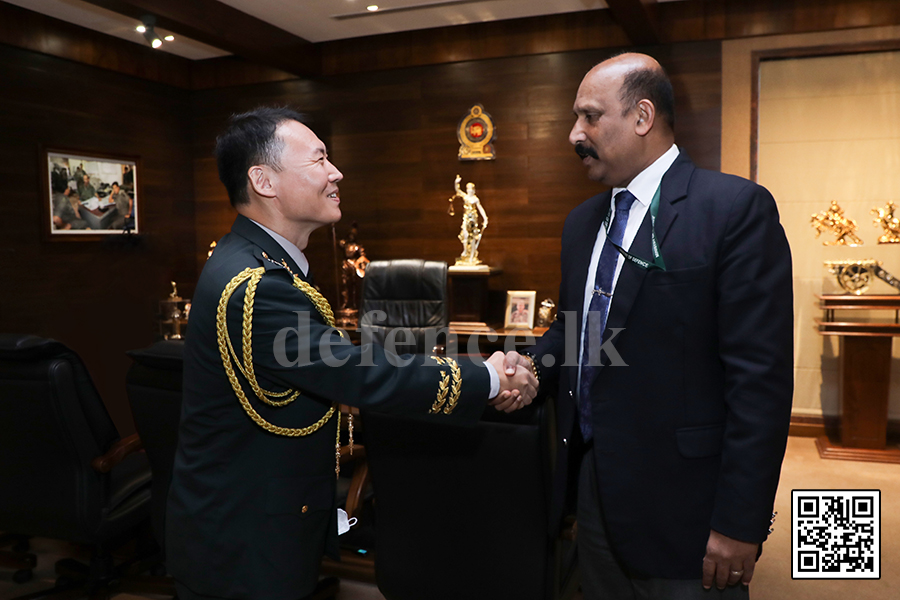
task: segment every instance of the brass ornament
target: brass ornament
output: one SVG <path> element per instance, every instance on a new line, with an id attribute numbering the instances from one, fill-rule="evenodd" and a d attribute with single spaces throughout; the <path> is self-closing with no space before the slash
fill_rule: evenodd
<path id="1" fill-rule="evenodd" d="M 816 239 L 824 231 L 830 231 L 836 236 L 836 240 L 823 242 L 823 245 L 837 245 L 856 246 L 863 245 L 863 241 L 854 233 L 858 228 L 857 222 L 845 216 L 843 211 L 834 199 L 827 210 L 811 215 L 811 225 L 816 231 Z"/>
<path id="2" fill-rule="evenodd" d="M 894 287 L 900 289 L 900 280 L 895 277 L 882 268 L 882 263 L 873 259 L 858 260 L 824 261 L 824 267 L 836 276 L 838 284 L 845 292 L 857 295 L 861 295 L 866 292 L 874 276 Z"/>
<path id="3" fill-rule="evenodd" d="M 370 261 L 366 255 L 364 247 L 357 242 L 358 228 L 357 223 L 353 222 L 347 238 L 340 240 L 338 244 L 344 256 L 341 262 L 340 285 L 340 307 L 338 311 L 337 324 L 342 328 L 350 328 L 354 329 L 358 326 L 359 308 L 359 299 L 361 284 L 365 275 L 365 271 Z"/>
<path id="4" fill-rule="evenodd" d="M 556 306 L 552 299 L 548 298 L 543 300 L 538 310 L 538 316 L 536 326 L 539 327 L 549 327 L 555 319 L 554 320 L 553 310 Z"/>
<path id="5" fill-rule="evenodd" d="M 874 222 L 875 227 L 882 227 L 884 233 L 879 237 L 878 244 L 893 244 L 900 243 L 900 218 L 894 216 L 894 206 L 893 201 L 888 201 L 883 208 L 873 208 L 870 213 L 875 215 Z"/>
<path id="6" fill-rule="evenodd" d="M 476 104 L 470 110 L 469 114 L 463 117 L 458 124 L 457 135 L 460 145 L 458 156 L 460 161 L 483 160 L 496 160 L 492 143 L 495 133 L 495 128 L 491 116 L 485 112 L 482 105 Z"/>

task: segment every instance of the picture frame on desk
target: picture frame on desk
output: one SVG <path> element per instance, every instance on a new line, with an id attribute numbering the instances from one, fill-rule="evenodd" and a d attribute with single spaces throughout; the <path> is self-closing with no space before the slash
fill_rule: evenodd
<path id="1" fill-rule="evenodd" d="M 536 291 L 523 291 L 508 291 L 505 314 L 504 328 L 510 329 L 514 328 L 533 329 L 536 307 L 535 308 Z"/>
<path id="2" fill-rule="evenodd" d="M 82 241 L 107 239 L 111 236 L 140 233 L 141 197 L 138 177 L 143 174 L 139 157 L 84 150 L 77 150 L 43 146 L 39 151 L 41 183 L 41 230 L 46 241 Z"/>

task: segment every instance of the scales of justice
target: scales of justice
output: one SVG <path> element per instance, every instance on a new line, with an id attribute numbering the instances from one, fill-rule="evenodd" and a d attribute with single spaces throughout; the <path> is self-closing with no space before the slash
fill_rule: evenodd
<path id="1" fill-rule="evenodd" d="M 448 215 L 455 216 L 454 200 L 459 197 L 462 201 L 463 211 L 461 227 L 458 237 L 463 247 L 462 253 L 456 260 L 454 265 L 450 267 L 450 271 L 463 272 L 490 271 L 490 267 L 482 262 L 478 257 L 478 248 L 481 242 L 484 231 L 488 225 L 488 218 L 485 210 L 475 192 L 475 184 L 470 182 L 465 186 L 467 191 L 463 192 L 460 186 L 461 176 L 457 175 L 455 181 L 455 194 L 449 198 Z"/>

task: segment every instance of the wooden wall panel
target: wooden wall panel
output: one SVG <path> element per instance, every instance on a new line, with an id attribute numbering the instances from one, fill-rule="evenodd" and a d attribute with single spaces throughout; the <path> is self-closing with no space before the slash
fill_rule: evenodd
<path id="1" fill-rule="evenodd" d="M 353 220 L 360 223 L 360 239 L 371 259 L 417 257 L 452 262 L 462 249 L 456 238 L 460 223 L 459 200 L 455 218 L 446 214 L 455 174 L 473 182 L 491 220 L 479 251 L 486 262 L 505 271 L 490 282 L 496 302 L 503 302 L 505 289 L 538 290 L 538 298 L 558 298 L 560 236 L 565 216 L 576 205 L 602 189 L 589 180 L 566 138 L 573 123 L 571 108 L 582 74 L 613 51 L 605 50 L 524 56 L 332 76 L 313 82 L 294 80 L 258 86 L 194 92 L 195 123 L 194 153 L 198 264 L 202 266 L 209 242 L 227 232 L 234 217 L 210 156 L 214 139 L 229 114 L 263 104 L 289 104 L 311 114 L 328 129 L 320 134 L 345 177 L 341 185 L 343 219 L 337 226 L 338 238 L 345 236 Z M 701 167 L 719 168 L 721 57 L 719 42 L 707 42 L 647 48 L 671 73 L 677 97 L 677 138 Z M 466 163 L 457 161 L 456 125 L 474 103 L 482 103 L 497 123 L 497 161 Z M 307 253 L 328 299 L 336 299 L 330 231 L 320 230 L 313 235 Z"/>
<path id="2" fill-rule="evenodd" d="M 0 275 L 6 286 L 0 306 L 0 331 L 35 334 L 58 339 L 75 349 L 84 359 L 121 433 L 134 432 L 123 383 L 130 361 L 124 351 L 148 345 L 157 339 L 157 301 L 168 295 L 170 279 L 179 282 L 179 290 L 189 297 L 197 276 L 190 143 L 189 92 L 32 52 L 0 45 L 0 132 L 0 175 L 4 182 L 0 203 Z M 98 242 L 42 242 L 40 178 L 47 174 L 39 169 L 39 145 L 62 147 L 141 156 L 139 175 L 142 235 L 139 245 L 124 245 L 119 237 Z"/>

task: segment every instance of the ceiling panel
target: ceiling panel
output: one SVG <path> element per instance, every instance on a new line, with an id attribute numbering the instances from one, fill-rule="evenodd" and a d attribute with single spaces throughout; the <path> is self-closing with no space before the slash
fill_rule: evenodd
<path id="1" fill-rule="evenodd" d="M 380 34 L 490 21 L 599 9 L 606 6 L 605 0 L 451 0 L 447 1 L 425 0 L 219 0 L 224 3 L 312 42 L 318 42 Z M 386 11 L 368 12 L 365 6 L 373 4 Z M 362 15 L 355 18 L 345 18 L 349 14 Z"/>
<path id="2" fill-rule="evenodd" d="M 2 0 L 8 3 L 93 30 L 139 44 L 149 46 L 143 36 L 134 29 L 138 24 L 136 20 L 79 0 Z M 197 60 L 224 56 L 230 53 L 173 33 L 176 39 L 172 42 L 165 42 L 160 50 L 193 60 Z M 172 32 L 156 27 L 157 34 L 162 37 Z"/>

